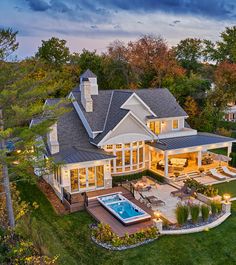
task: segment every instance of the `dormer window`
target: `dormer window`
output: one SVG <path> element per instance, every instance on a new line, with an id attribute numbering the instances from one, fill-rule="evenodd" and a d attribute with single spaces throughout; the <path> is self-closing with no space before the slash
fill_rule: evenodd
<path id="1" fill-rule="evenodd" d="M 178 130 L 179 128 L 179 120 L 175 119 L 177 120 L 173 120 L 172 123 L 172 129 L 174 130 Z"/>
<path id="2" fill-rule="evenodd" d="M 161 125 L 160 121 L 152 121 L 149 123 L 149 127 L 151 131 L 157 135 L 160 134 L 161 130 Z"/>

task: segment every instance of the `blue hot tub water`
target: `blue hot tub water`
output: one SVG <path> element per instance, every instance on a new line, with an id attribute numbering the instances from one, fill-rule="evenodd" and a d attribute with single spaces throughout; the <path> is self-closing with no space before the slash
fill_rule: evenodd
<path id="1" fill-rule="evenodd" d="M 124 219 L 126 219 L 132 217 L 139 216 L 143 215 L 143 213 L 134 208 L 128 201 L 122 201 L 120 202 L 114 203 L 109 206 L 112 209 L 120 216 Z"/>
<path id="2" fill-rule="evenodd" d="M 127 223 L 135 222 L 138 220 L 142 220 L 152 217 L 144 211 L 135 204 L 130 201 L 120 194 L 112 194 L 110 195 L 102 196 L 98 197 L 98 199 L 103 206 L 109 211 L 113 213 L 115 215 L 123 222 L 129 224 Z"/>

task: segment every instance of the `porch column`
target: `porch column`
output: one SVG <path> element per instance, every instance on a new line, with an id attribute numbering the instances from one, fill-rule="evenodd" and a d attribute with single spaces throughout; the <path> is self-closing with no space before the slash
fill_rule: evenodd
<path id="1" fill-rule="evenodd" d="M 198 151 L 198 162 L 197 160 L 198 167 L 201 167 L 202 165 L 202 151 Z"/>
<path id="2" fill-rule="evenodd" d="M 168 177 L 168 153 L 166 150 L 164 153 L 164 176 L 167 177 Z"/>
<path id="3" fill-rule="evenodd" d="M 228 144 L 227 153 L 228 158 L 231 152 L 232 147 L 232 143 L 230 143 Z"/>

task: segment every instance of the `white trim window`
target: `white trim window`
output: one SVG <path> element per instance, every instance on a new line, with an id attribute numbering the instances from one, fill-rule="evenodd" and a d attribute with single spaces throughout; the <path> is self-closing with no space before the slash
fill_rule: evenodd
<path id="1" fill-rule="evenodd" d="M 178 119 L 174 119 L 173 121 L 172 119 L 172 130 L 178 130 L 179 128 L 179 120 Z"/>
<path id="2" fill-rule="evenodd" d="M 112 159 L 111 162 L 111 173 L 119 173 L 130 172 L 138 170 L 143 168 L 144 166 L 144 144 L 143 140 L 138 142 L 119 144 L 113 145 L 113 146 L 112 150 L 110 145 L 105 146 L 105 150 L 116 156 L 116 158 Z"/>
<path id="3" fill-rule="evenodd" d="M 79 168 L 75 168 L 70 170 L 70 174 L 71 192 L 75 192 L 87 190 L 102 188 L 104 188 L 104 165 L 100 165 L 96 166 L 87 167 Z"/>

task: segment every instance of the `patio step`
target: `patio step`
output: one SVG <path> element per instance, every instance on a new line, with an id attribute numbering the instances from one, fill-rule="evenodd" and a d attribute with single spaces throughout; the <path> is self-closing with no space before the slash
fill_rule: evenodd
<path id="1" fill-rule="evenodd" d="M 91 208 L 92 207 L 96 207 L 101 205 L 97 199 L 95 198 L 96 199 L 92 199 L 88 200 L 88 206 L 86 206 Z"/>

